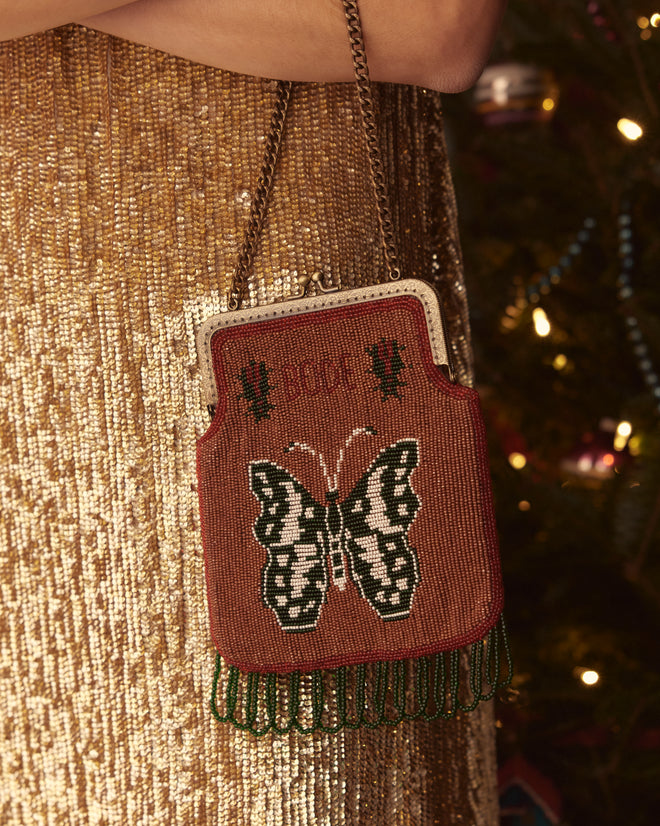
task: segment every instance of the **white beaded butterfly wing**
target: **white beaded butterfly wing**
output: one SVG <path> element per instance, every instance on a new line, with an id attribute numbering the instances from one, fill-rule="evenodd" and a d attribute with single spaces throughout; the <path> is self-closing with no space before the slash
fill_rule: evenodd
<path id="1" fill-rule="evenodd" d="M 290 632 L 307 632 L 316 627 L 329 586 L 329 569 L 336 585 L 343 590 L 346 584 L 344 558 L 348 560 L 349 574 L 362 596 L 383 621 L 402 619 L 409 615 L 415 591 L 420 581 L 417 555 L 407 535 L 421 504 L 411 485 L 411 476 L 419 461 L 418 442 L 413 439 L 403 439 L 382 450 L 344 501 L 338 504 L 337 479 L 345 451 L 341 451 L 334 480 L 329 477 L 323 458 L 307 445 L 293 444 L 318 456 L 328 481 L 327 506 L 321 505 L 289 471 L 268 460 L 252 462 L 249 467 L 250 489 L 261 504 L 261 511 L 253 527 L 254 536 L 267 552 L 267 562 L 262 570 L 261 587 L 263 601 L 275 614 L 281 629 Z M 356 434 L 375 433 L 372 427 L 355 430 L 346 446 Z"/>
<path id="2" fill-rule="evenodd" d="M 382 620 L 402 619 L 409 615 L 415 590 L 420 581 L 417 554 L 410 545 L 407 533 L 420 507 L 420 502 L 411 485 L 410 478 L 419 461 L 418 442 L 408 438 L 383 449 L 341 506 L 344 528 L 344 545 L 349 563 L 351 577 L 364 597 Z"/>
<path id="3" fill-rule="evenodd" d="M 326 556 L 326 508 L 316 502 L 303 486 L 289 471 L 271 462 L 259 461 L 250 463 L 250 485 L 253 493 L 261 503 L 262 509 L 254 524 L 253 531 L 255 538 L 268 552 L 267 562 L 262 570 L 261 589 L 263 600 L 274 612 L 281 627 L 286 631 L 302 632 L 313 630 L 316 626 L 329 584 Z"/>

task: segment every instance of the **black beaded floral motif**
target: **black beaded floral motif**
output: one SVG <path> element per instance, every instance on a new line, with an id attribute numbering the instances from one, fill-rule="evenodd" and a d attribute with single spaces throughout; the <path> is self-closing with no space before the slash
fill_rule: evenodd
<path id="1" fill-rule="evenodd" d="M 269 382 L 268 376 L 271 371 L 266 367 L 265 363 L 251 360 L 247 366 L 240 369 L 239 377 L 244 391 L 238 398 L 244 398 L 248 404 L 248 410 L 246 415 L 252 414 L 257 423 L 264 419 L 270 418 L 269 413 L 274 407 L 269 398 L 269 394 L 273 387 Z"/>
<path id="2" fill-rule="evenodd" d="M 401 400 L 400 389 L 408 384 L 400 378 L 400 373 L 407 367 L 402 358 L 401 354 L 406 345 L 401 345 L 395 340 L 384 339 L 365 349 L 372 359 L 372 367 L 368 369 L 378 380 L 378 384 L 374 385 L 373 389 L 382 393 L 382 400 L 386 401 L 391 396 Z"/>

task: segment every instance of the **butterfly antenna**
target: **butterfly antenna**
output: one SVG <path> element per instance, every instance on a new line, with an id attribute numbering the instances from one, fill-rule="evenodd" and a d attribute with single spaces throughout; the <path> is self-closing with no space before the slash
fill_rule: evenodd
<path id="1" fill-rule="evenodd" d="M 336 467 L 336 471 L 334 479 L 335 482 L 333 490 L 338 488 L 338 479 L 340 472 L 341 466 L 344 460 L 346 450 L 354 439 L 361 435 L 376 435 L 377 432 L 375 428 L 371 426 L 367 426 L 365 427 L 361 427 L 354 429 L 350 436 L 346 441 L 345 446 L 340 451 L 340 452 Z"/>
<path id="2" fill-rule="evenodd" d="M 297 448 L 310 453 L 318 459 L 329 490 L 336 490 L 336 483 L 333 487 L 331 478 L 325 461 L 323 455 L 310 446 L 305 443 L 301 443 L 292 441 L 285 449 L 285 452 L 291 452 Z"/>

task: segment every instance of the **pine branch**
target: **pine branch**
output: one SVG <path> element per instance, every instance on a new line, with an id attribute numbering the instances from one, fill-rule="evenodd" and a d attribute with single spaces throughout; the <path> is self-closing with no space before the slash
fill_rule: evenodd
<path id="1" fill-rule="evenodd" d="M 658 120 L 660 111 L 643 63 L 640 52 L 640 42 L 639 37 L 634 36 L 637 32 L 634 13 L 627 3 L 623 18 L 620 13 L 616 3 L 611 0 L 600 0 L 608 11 L 609 15 L 616 23 L 619 32 L 630 56 L 642 96 L 653 119 Z"/>

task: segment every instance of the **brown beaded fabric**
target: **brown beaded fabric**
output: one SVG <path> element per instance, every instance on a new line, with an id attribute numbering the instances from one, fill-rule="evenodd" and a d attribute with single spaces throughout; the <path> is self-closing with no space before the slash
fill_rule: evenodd
<path id="1" fill-rule="evenodd" d="M 272 103 L 273 83 L 204 67 L 78 27 L 72 26 L 0 45 L 0 408 L 1 560 L 0 687 L 4 732 L 0 761 L 0 819 L 3 824 L 333 824 L 495 824 L 497 820 L 491 704 L 451 721 L 324 734 L 254 737 L 214 722 L 207 702 L 214 658 L 208 623 L 195 475 L 195 441 L 207 429 L 194 334 L 201 320 L 222 311 L 259 168 Z M 359 113 L 352 85 L 297 85 L 275 188 L 277 205 L 269 213 L 245 304 L 267 304 L 294 290 L 297 273 L 331 267 L 355 287 L 380 266 L 381 248 L 372 194 L 365 185 L 367 170 Z M 469 382 L 469 342 L 452 192 L 437 96 L 414 88 L 379 88 L 385 157 L 393 183 L 393 209 L 405 275 L 434 280 L 442 293 L 460 381 Z"/>
<path id="2" fill-rule="evenodd" d="M 330 307 L 295 314 L 296 302 L 278 303 L 276 317 L 227 327 L 214 334 L 211 347 L 219 398 L 213 423 L 198 445 L 198 480 L 212 635 L 219 652 L 232 664 L 248 671 L 275 672 L 310 671 L 351 664 L 420 657 L 476 643 L 479 651 L 501 613 L 502 599 L 497 542 L 480 405 L 475 390 L 451 383 L 433 362 L 423 296 L 384 294 L 380 299 Z"/>

